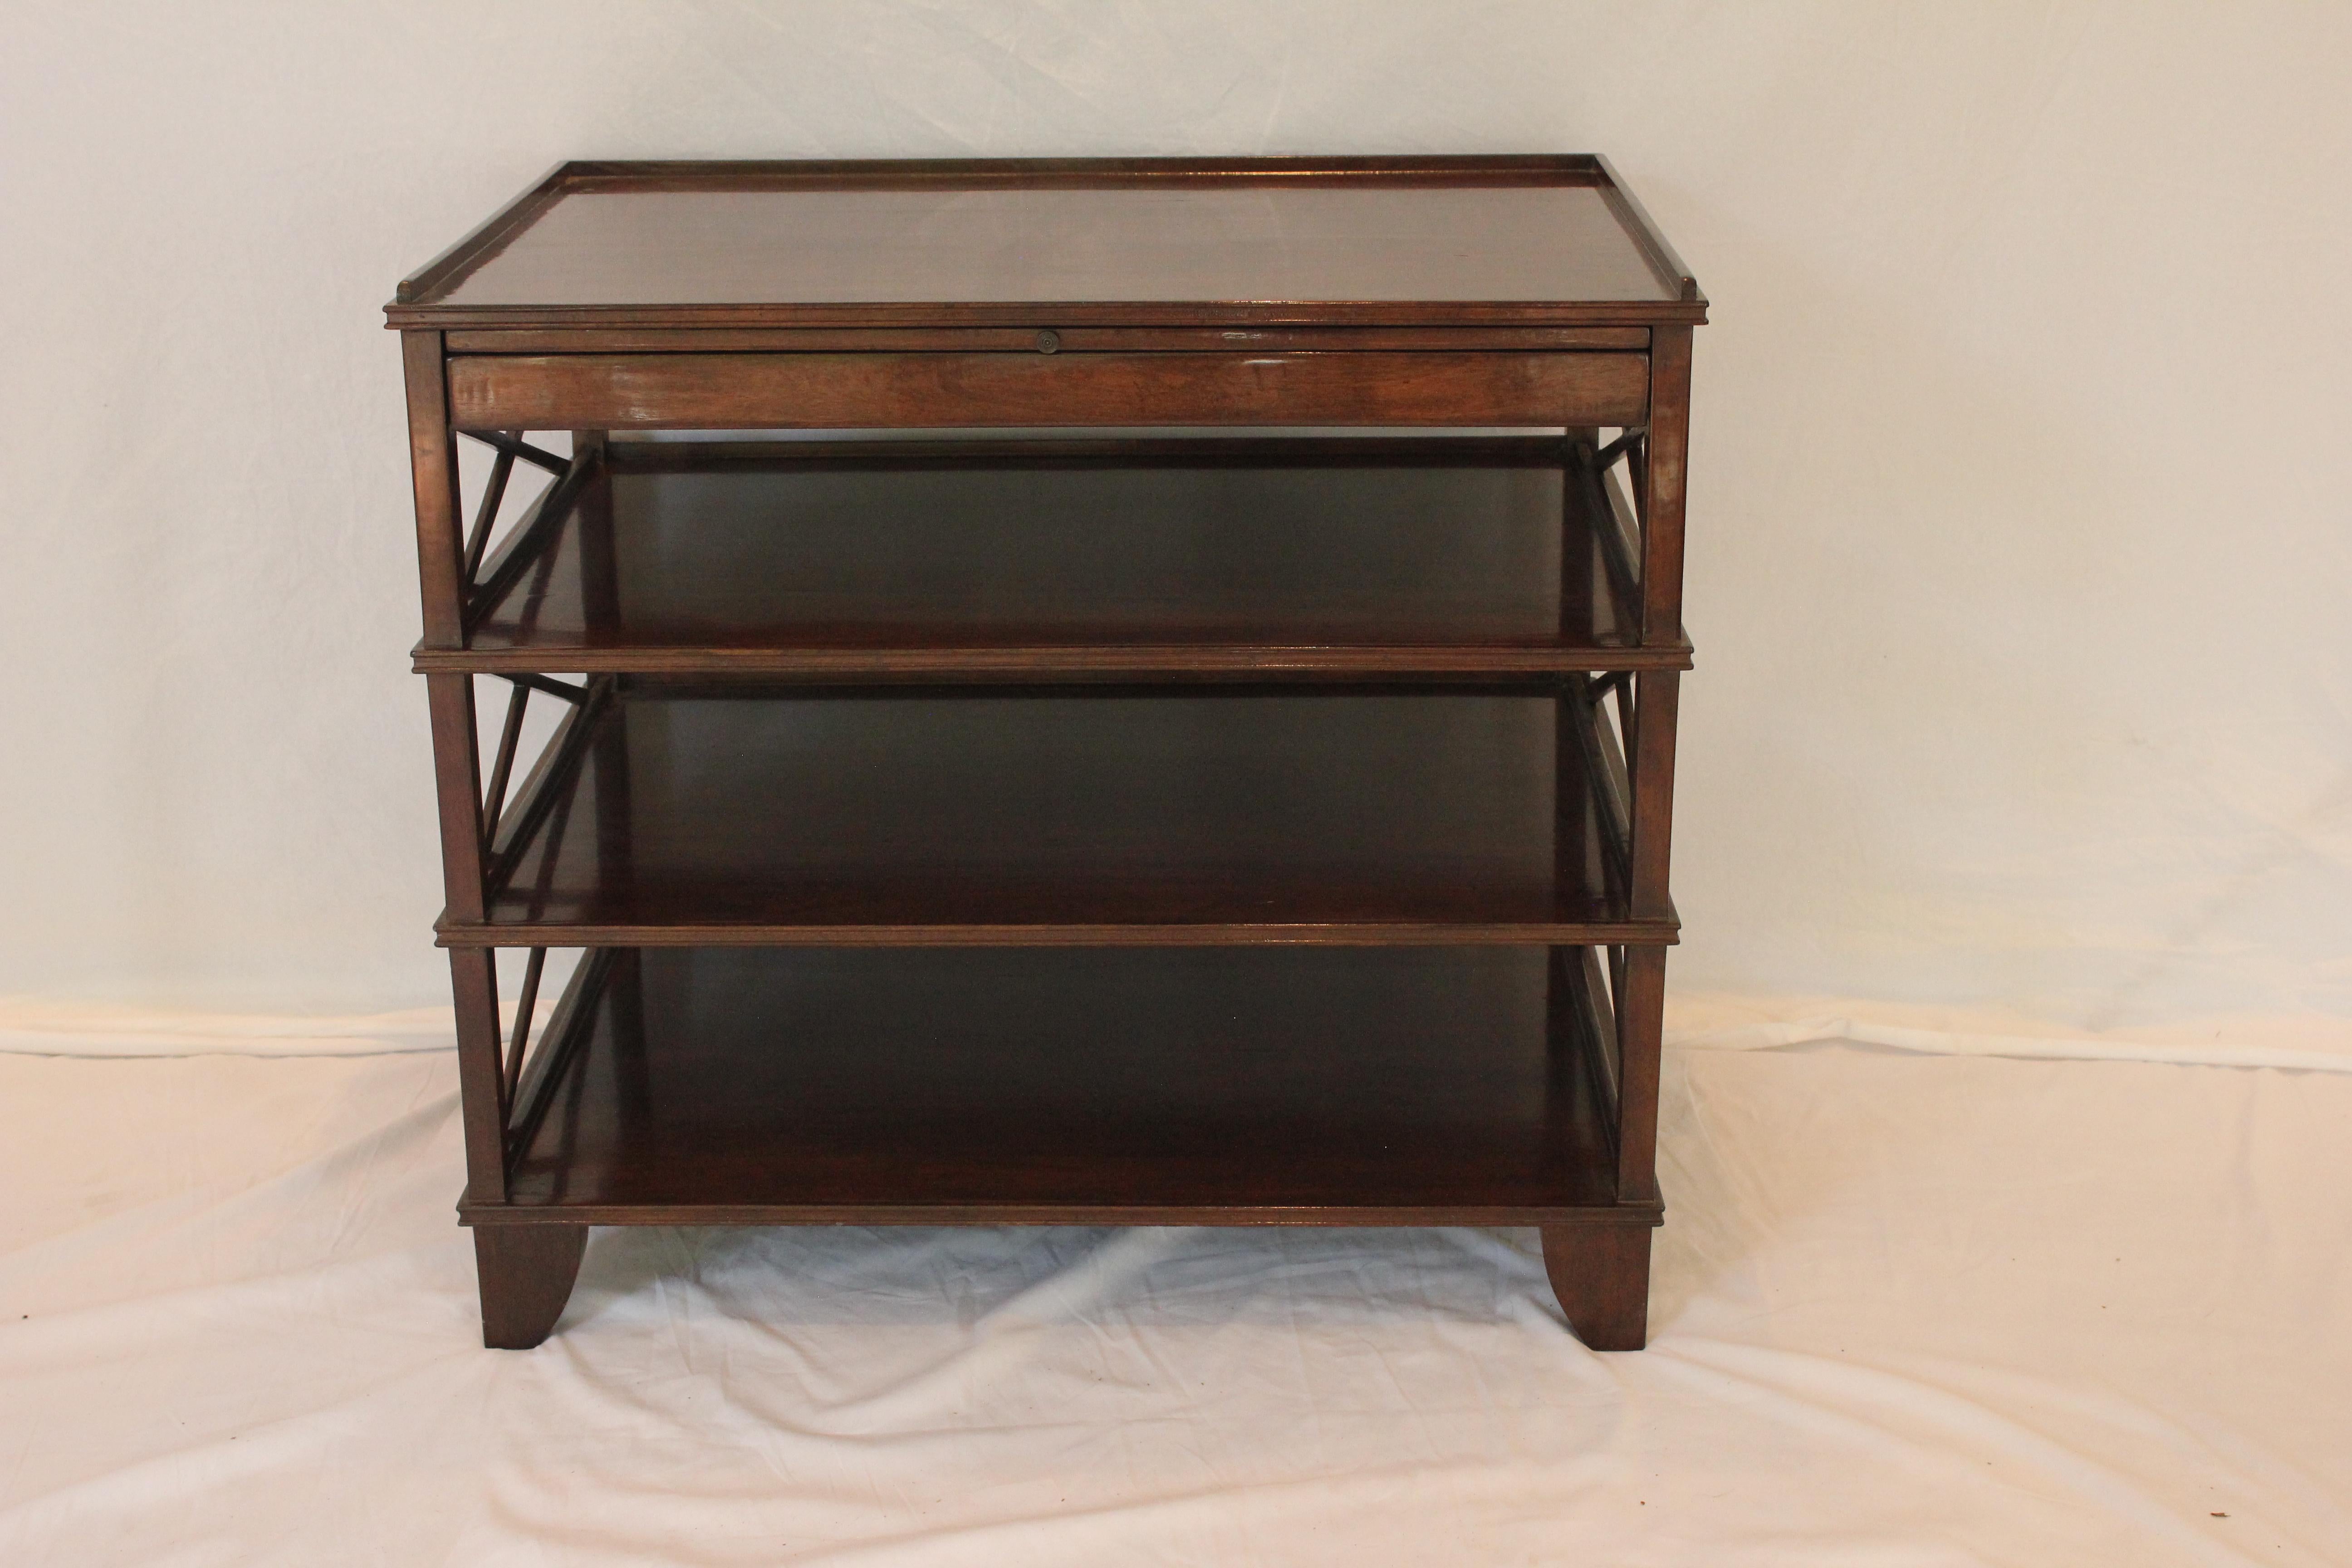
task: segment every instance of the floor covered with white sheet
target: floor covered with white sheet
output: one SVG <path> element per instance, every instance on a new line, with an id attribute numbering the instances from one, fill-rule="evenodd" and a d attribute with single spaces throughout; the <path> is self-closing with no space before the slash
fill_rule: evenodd
<path id="1" fill-rule="evenodd" d="M 1598 1357 L 1564 1330 L 1528 1231 L 597 1230 L 558 1336 L 529 1353 L 479 1349 L 468 1246 L 452 1217 L 460 1166 L 453 1056 L 442 1049 L 350 1057 L 0 1055 L 11 1135 L 0 1161 L 0 1564 L 141 1564 L 1108 1563 L 2308 1564 L 2352 1562 L 2352 1055 L 2212 1038 L 2172 1047 L 2000 1039 L 1817 1023 L 1683 1030 L 1666 1065 L 1651 1349 Z M 152 1050 L 237 1047 L 234 1028 L 143 1037 Z M 19 1052 L 75 1050 L 73 1030 L 16 1020 Z M 356 1047 L 256 1027 L 252 1049 Z"/>

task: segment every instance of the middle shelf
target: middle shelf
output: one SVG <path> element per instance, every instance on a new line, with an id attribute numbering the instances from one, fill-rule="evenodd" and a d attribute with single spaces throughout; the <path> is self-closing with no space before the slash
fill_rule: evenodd
<path id="1" fill-rule="evenodd" d="M 599 678 L 504 816 L 491 847 L 486 919 L 441 922 L 445 945 L 896 945 L 1567 944 L 1673 942 L 1675 921 L 1628 913 L 1613 736 L 1599 731 L 1582 687 L 1431 689 L 1230 686 L 1153 688 L 764 687 Z"/>

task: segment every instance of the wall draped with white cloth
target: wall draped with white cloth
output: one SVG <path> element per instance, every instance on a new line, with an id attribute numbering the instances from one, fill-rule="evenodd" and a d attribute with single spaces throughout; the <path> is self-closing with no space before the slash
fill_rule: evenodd
<path id="1" fill-rule="evenodd" d="M 377 312 L 395 279 L 562 157 L 1600 151 L 1617 160 L 1716 300 L 1697 353 L 1688 611 L 1700 662 L 1685 686 L 1676 886 L 1689 939 L 1672 966 L 1677 990 L 1995 1005 L 2073 1028 L 2131 1027 L 2214 1015 L 2352 1016 L 2352 454 L 2341 346 L 2352 338 L 2352 147 L 2339 98 L 2352 73 L 2352 10 L 2326 5 L 1364 5 L 508 4 L 19 7 L 0 58 L 0 322 L 10 368 L 0 381 L 0 626 L 9 765 L 0 768 L 0 993 L 255 1010 L 367 1011 L 433 1001 L 444 973 L 425 936 L 439 899 L 423 692 L 404 659 L 417 623 L 397 355 Z"/>

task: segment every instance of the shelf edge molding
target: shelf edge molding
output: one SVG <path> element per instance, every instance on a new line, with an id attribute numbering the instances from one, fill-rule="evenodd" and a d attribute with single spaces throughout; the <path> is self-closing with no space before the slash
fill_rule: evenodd
<path id="1" fill-rule="evenodd" d="M 1321 921 L 1076 923 L 710 923 L 621 924 L 522 921 L 475 922 L 445 920 L 436 924 L 436 945 L 446 948 L 549 946 L 696 947 L 887 947 L 1537 946 L 1601 944 L 1674 945 L 1679 942 L 1679 921 L 1671 918 L 1585 922 L 1463 922 L 1432 923 Z"/>

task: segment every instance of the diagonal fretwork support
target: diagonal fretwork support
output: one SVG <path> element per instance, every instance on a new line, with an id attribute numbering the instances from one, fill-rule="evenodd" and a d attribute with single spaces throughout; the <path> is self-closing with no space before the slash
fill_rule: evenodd
<path id="1" fill-rule="evenodd" d="M 575 433 L 575 455 L 568 460 L 521 440 L 521 432 L 462 432 L 471 439 L 490 447 L 495 455 L 471 523 L 461 547 L 457 575 L 458 617 L 461 631 L 469 636 L 481 618 L 509 595 L 534 563 L 541 562 L 561 531 L 561 524 L 592 479 L 601 471 L 604 458 L 603 442 L 585 437 L 593 433 Z M 529 502 L 528 510 L 493 547 L 492 539 L 513 488 L 510 481 L 518 461 L 550 470 L 557 478 Z"/>
<path id="2" fill-rule="evenodd" d="M 605 705 L 615 689 L 614 679 L 605 676 L 593 679 L 558 725 L 533 768 L 515 794 L 512 805 L 485 823 L 485 884 L 489 890 L 503 887 L 534 833 L 554 805 L 584 757 Z M 518 684 L 518 697 L 529 688 Z"/>
<path id="3" fill-rule="evenodd" d="M 1600 950 L 1588 946 L 1550 948 L 1549 955 L 1549 1038 L 1555 1093 L 1592 1103 L 1613 1157 L 1620 1143 L 1619 1116 L 1622 1058 L 1610 973 Z"/>
<path id="4" fill-rule="evenodd" d="M 610 949 L 585 950 L 541 1030 L 532 1031 L 549 949 L 530 948 L 510 1029 L 500 1038 L 497 948 L 468 948 L 451 950 L 460 1016 L 460 1068 L 469 1102 L 496 1109 L 478 1121 L 467 1118 L 469 1202 L 504 1202 L 516 1160 L 521 1156 L 594 1026 L 600 1001 L 620 954 Z"/>
<path id="5" fill-rule="evenodd" d="M 493 448 L 496 455 L 464 545 L 460 578 L 461 586 L 469 597 L 478 595 L 478 578 L 516 462 L 520 459 L 551 470 L 561 478 L 569 476 L 578 465 L 522 441 L 520 432 L 460 432 Z"/>
<path id="6" fill-rule="evenodd" d="M 480 813 L 481 833 L 486 855 L 494 847 L 530 694 L 535 691 L 543 692 L 579 708 L 590 702 L 594 687 L 574 685 L 528 672 L 505 674 L 501 678 L 511 683 L 509 702 Z M 562 730 L 551 742 L 551 749 L 561 747 Z"/>
<path id="7" fill-rule="evenodd" d="M 500 678 L 514 683 L 576 705 L 587 700 L 590 694 L 588 687 L 563 682 L 546 676 L 525 672 L 502 673 Z"/>
<path id="8" fill-rule="evenodd" d="M 480 817 L 481 832 L 486 852 L 491 844 L 503 807 L 507 789 L 532 687 L 519 681 L 511 685 L 504 723 L 486 791 Z"/>
<path id="9" fill-rule="evenodd" d="M 1614 695 L 1621 717 L 1625 714 L 1627 674 L 1619 672 L 1592 678 L 1559 700 L 1559 721 L 1579 752 L 1581 775 L 1587 780 L 1603 863 L 1613 894 L 1630 904 L 1633 895 L 1633 786 L 1616 728 L 1610 723 L 1603 707 Z M 1562 802 L 1559 832 L 1572 832 L 1577 819 L 1571 809 L 1584 803 Z"/>
<path id="10" fill-rule="evenodd" d="M 527 1149 L 568 1070 L 591 1032 L 596 1007 L 616 959 L 614 949 L 592 949 L 584 952 L 541 1035 L 539 1049 L 520 1065 L 502 1104 L 505 1147 L 510 1163 Z"/>
<path id="11" fill-rule="evenodd" d="M 478 562 L 470 557 L 465 580 L 463 622 L 468 632 L 509 593 L 535 562 L 541 560 L 561 532 L 562 520 L 604 464 L 602 445 L 590 445 L 563 468 L 558 479 L 537 497 L 529 511 L 494 549 Z"/>
<path id="12" fill-rule="evenodd" d="M 1639 464 L 1638 449 L 1645 435 L 1644 427 L 1637 426 L 1623 430 L 1615 440 L 1600 448 L 1594 458 L 1595 469 L 1605 472 L 1612 468 L 1620 458 L 1635 453 L 1635 463 Z"/>
<path id="13" fill-rule="evenodd" d="M 510 460 L 517 459 L 531 463 L 557 475 L 562 474 L 570 465 L 569 459 L 522 441 L 520 432 L 462 430 L 457 433 L 493 448 Z"/>
<path id="14" fill-rule="evenodd" d="M 1617 439 L 1596 450 L 1590 440 L 1580 438 L 1574 443 L 1568 479 L 1581 488 L 1615 592 L 1629 609 L 1641 605 L 1645 539 L 1643 515 L 1637 502 L 1639 485 L 1631 498 L 1618 473 L 1622 467 L 1639 476 L 1645 432 L 1638 427 L 1624 431 Z"/>
<path id="15" fill-rule="evenodd" d="M 502 1076 L 503 1101 L 510 1106 L 520 1079 L 548 950 L 543 947 L 530 948 L 511 1034 L 507 1043 L 505 1065 Z"/>
<path id="16" fill-rule="evenodd" d="M 1621 467 L 1613 458 L 1606 462 L 1596 458 L 1593 471 L 1602 494 L 1607 518 L 1615 525 L 1608 538 L 1623 551 L 1634 580 L 1640 580 L 1647 531 L 1646 510 L 1642 502 L 1643 431 L 1635 429 L 1608 449 L 1632 458 L 1622 466 L 1626 478 L 1621 479 Z"/>
<path id="17" fill-rule="evenodd" d="M 469 585 L 474 583 L 485 553 L 497 515 L 501 506 L 515 458 L 511 453 L 502 450 L 496 457 L 467 541 L 461 576 L 463 582 Z"/>

